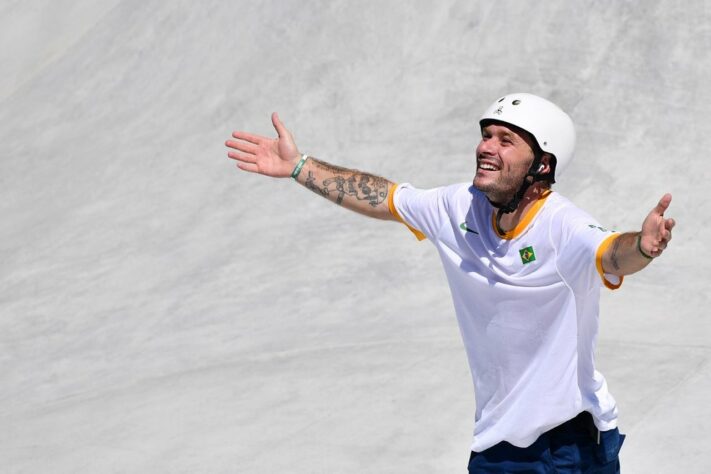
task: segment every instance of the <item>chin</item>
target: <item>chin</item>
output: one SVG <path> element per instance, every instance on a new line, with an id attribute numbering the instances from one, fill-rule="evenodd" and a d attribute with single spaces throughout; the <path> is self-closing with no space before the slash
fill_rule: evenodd
<path id="1" fill-rule="evenodd" d="M 515 191 L 506 190 L 502 192 L 499 186 L 494 183 L 481 182 L 481 180 L 477 181 L 477 178 L 475 177 L 472 183 L 475 189 L 482 193 L 486 195 L 488 199 L 494 202 L 508 202 L 510 199 L 510 197 Z"/>
<path id="2" fill-rule="evenodd" d="M 477 176 L 475 176 L 472 182 L 473 186 L 479 191 L 484 193 L 491 192 L 495 187 L 494 183 L 488 182 L 490 183 L 488 183 Z"/>

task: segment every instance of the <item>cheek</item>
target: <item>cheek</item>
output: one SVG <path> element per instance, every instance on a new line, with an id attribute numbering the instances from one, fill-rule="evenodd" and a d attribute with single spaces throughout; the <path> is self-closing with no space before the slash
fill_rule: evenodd
<path id="1" fill-rule="evenodd" d="M 529 169 L 533 161 L 533 156 L 526 156 L 525 154 L 521 153 L 516 150 L 512 149 L 505 154 L 504 159 L 504 166 L 508 171 L 516 173 L 521 173 L 525 174 Z"/>
<path id="2" fill-rule="evenodd" d="M 501 154 L 502 164 L 502 170 L 509 172 L 515 171 L 517 168 L 517 163 L 514 154 L 505 151 Z"/>

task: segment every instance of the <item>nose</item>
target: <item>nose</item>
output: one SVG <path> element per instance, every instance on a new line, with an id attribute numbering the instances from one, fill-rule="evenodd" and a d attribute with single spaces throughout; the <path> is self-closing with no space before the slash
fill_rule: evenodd
<path id="1" fill-rule="evenodd" d="M 476 155 L 482 154 L 491 156 L 495 155 L 496 151 L 496 146 L 493 138 L 484 139 L 482 138 L 476 149 Z"/>

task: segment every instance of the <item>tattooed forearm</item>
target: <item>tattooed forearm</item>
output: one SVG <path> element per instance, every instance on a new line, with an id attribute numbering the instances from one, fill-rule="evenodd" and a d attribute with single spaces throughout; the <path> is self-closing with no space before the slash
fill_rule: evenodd
<path id="1" fill-rule="evenodd" d="M 604 272 L 614 274 L 620 276 L 628 275 L 636 272 L 647 266 L 650 260 L 644 258 L 639 252 L 636 245 L 638 232 L 626 232 L 618 236 L 605 251 L 602 257 L 602 264 Z"/>
<path id="2" fill-rule="evenodd" d="M 388 185 L 388 181 L 382 178 L 376 176 L 365 174 L 358 174 L 353 177 L 358 181 L 357 187 L 356 198 L 363 200 L 367 200 L 371 206 L 376 207 L 379 203 L 383 202 L 387 199 Z"/>
<path id="3" fill-rule="evenodd" d="M 315 160 L 313 165 L 320 170 L 326 172 L 327 177 L 319 183 L 313 171 L 309 170 L 304 184 L 309 189 L 325 197 L 334 195 L 336 204 L 341 205 L 346 196 L 350 196 L 360 201 L 367 201 L 370 206 L 375 207 L 386 200 L 389 186 L 389 182 L 385 179 L 355 170 L 348 169 Z"/>
<path id="4" fill-rule="evenodd" d="M 315 167 L 322 170 L 333 173 L 339 173 L 344 174 L 353 173 L 354 170 L 342 167 L 321 161 L 314 158 L 311 158 Z"/>
<path id="5" fill-rule="evenodd" d="M 328 188 L 319 188 L 316 182 L 315 176 L 312 171 L 309 171 L 305 182 L 305 186 L 309 189 L 313 191 L 318 194 L 320 194 L 323 196 L 328 196 Z"/>
<path id="6" fill-rule="evenodd" d="M 618 253 L 620 244 L 623 239 L 621 235 L 619 238 L 615 239 L 610 259 L 614 269 L 619 271 L 620 267 L 618 259 Z"/>
<path id="7" fill-rule="evenodd" d="M 396 216 L 392 213 L 387 203 L 389 192 L 394 183 L 386 179 L 361 171 L 337 166 L 308 157 L 304 164 L 297 181 L 315 193 L 345 208 L 367 216 L 385 220 L 397 220 Z"/>

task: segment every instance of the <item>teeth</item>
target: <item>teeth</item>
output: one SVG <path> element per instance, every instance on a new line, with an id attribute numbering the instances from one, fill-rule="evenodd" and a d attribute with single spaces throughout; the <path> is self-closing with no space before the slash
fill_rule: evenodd
<path id="1" fill-rule="evenodd" d="M 484 163 L 480 163 L 478 167 L 485 170 L 496 171 L 499 169 L 493 165 Z"/>

